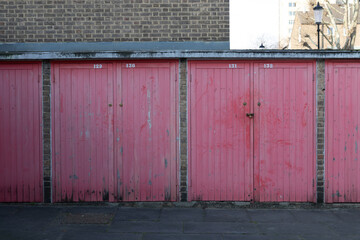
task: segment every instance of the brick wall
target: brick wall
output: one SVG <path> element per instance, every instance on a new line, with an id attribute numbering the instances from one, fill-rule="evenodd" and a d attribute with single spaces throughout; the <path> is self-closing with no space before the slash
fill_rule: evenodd
<path id="1" fill-rule="evenodd" d="M 317 113 L 316 117 L 317 129 L 316 127 L 317 133 L 317 147 L 316 145 L 317 153 L 317 202 L 320 203 L 324 202 L 324 180 L 325 160 L 324 156 L 325 148 L 325 60 L 317 60 L 316 65 L 316 97 L 317 105 L 316 113 Z"/>
<path id="2" fill-rule="evenodd" d="M 51 129 L 51 116 L 50 107 L 51 109 L 50 96 L 51 87 L 50 80 L 50 76 L 51 66 L 50 61 L 46 60 L 42 62 L 42 77 L 43 85 L 42 83 L 43 88 L 42 93 L 43 115 L 43 171 L 44 193 L 44 202 L 51 202 L 51 139 L 50 135 Z"/>
<path id="3" fill-rule="evenodd" d="M 0 0 L 0 42 L 88 42 L 101 41 L 105 42 L 114 41 L 229 41 L 229 0 L 18 0 L 14 1 Z"/>
<path id="4" fill-rule="evenodd" d="M 187 59 L 180 59 L 179 69 L 180 75 L 180 201 L 187 201 L 187 191 L 188 183 L 187 185 L 188 175 L 187 176 L 188 169 L 188 158 L 187 151 L 188 147 L 187 145 L 188 141 L 187 134 L 187 80 Z"/>

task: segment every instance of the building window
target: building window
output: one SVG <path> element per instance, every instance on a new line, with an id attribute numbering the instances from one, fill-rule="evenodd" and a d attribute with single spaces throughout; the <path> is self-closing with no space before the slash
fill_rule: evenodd
<path id="1" fill-rule="evenodd" d="M 327 31 L 327 35 L 334 35 L 334 29 L 332 27 L 328 27 Z"/>
<path id="2" fill-rule="evenodd" d="M 293 6 L 294 7 L 296 7 L 296 3 L 294 1 Z"/>
<path id="3" fill-rule="evenodd" d="M 295 16 L 296 12 L 295 14 L 295 11 L 289 11 L 289 16 Z"/>
<path id="4" fill-rule="evenodd" d="M 296 3 L 294 2 L 289 2 L 289 7 L 296 7 Z"/>
<path id="5" fill-rule="evenodd" d="M 290 24 L 294 24 L 294 20 L 289 20 L 289 24 L 292 25 Z"/>
<path id="6" fill-rule="evenodd" d="M 298 33 L 299 42 L 301 42 L 301 26 L 300 28 L 299 26 Z"/>

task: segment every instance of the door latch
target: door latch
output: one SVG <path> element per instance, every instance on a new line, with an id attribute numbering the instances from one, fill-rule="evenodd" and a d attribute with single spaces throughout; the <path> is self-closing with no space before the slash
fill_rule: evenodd
<path id="1" fill-rule="evenodd" d="M 250 118 L 253 118 L 254 117 L 254 113 L 246 113 L 246 116 Z"/>

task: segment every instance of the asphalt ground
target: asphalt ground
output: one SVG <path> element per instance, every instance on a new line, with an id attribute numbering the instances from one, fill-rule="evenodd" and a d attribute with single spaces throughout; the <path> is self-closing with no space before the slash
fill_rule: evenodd
<path id="1" fill-rule="evenodd" d="M 193 207 L 189 208 L 179 207 L 156 207 L 152 208 L 140 207 L 126 207 L 113 204 L 96 206 L 88 205 L 44 205 L 0 204 L 0 239 L 9 240 L 15 239 L 60 240 L 84 239 L 89 240 L 119 240 L 123 239 L 128 240 L 203 240 L 224 239 L 235 240 L 253 240 L 257 239 L 268 240 L 287 239 L 291 240 L 320 239 L 360 239 L 360 208 L 284 208 L 280 209 L 258 208 L 205 208 Z"/>

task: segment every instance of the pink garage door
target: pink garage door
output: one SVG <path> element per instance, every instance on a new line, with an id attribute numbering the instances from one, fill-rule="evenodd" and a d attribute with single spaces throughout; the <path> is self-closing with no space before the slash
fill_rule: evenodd
<path id="1" fill-rule="evenodd" d="M 43 198 L 42 181 L 42 128 L 41 87 L 42 87 L 40 74 L 41 68 L 41 63 L 10 63 L 2 62 L 0 65 L 0 202 L 42 202 Z"/>
<path id="2" fill-rule="evenodd" d="M 83 63 L 57 63 L 53 65 L 53 135 L 53 179 L 54 183 L 53 200 L 57 202 L 64 201 L 165 201 L 176 200 L 177 177 L 176 173 L 177 165 L 176 121 L 177 117 L 176 96 L 176 64 L 167 62 L 133 62 L 129 63 L 115 62 L 87 62 Z"/>
<path id="3" fill-rule="evenodd" d="M 291 62 L 287 63 L 275 62 L 260 62 L 254 64 L 254 160 L 254 176 L 255 200 L 263 202 L 315 202 L 315 175 L 315 106 L 315 91 L 314 66 L 313 62 L 303 63 Z"/>
<path id="4" fill-rule="evenodd" d="M 101 201 L 114 199 L 114 177 L 112 173 L 114 168 L 113 153 L 113 88 L 113 63 L 55 63 L 52 67 L 53 71 L 52 86 L 52 127 L 53 149 L 53 202 L 68 201 Z"/>
<path id="5" fill-rule="evenodd" d="M 189 79 L 190 79 L 189 156 L 189 200 L 251 201 L 272 202 L 286 201 L 299 202 L 315 202 L 315 189 L 314 184 L 315 168 L 314 95 L 313 63 L 283 63 L 279 62 L 263 63 L 258 62 L 214 61 L 203 62 L 191 61 Z"/>
<path id="6" fill-rule="evenodd" d="M 151 63 L 145 62 L 125 62 L 117 64 L 117 68 L 115 126 L 115 144 L 117 191 L 118 200 L 127 201 L 175 201 L 177 197 L 177 143 L 176 139 L 178 126 L 177 101 L 178 84 L 177 79 L 177 62 L 170 62 L 156 61 Z"/>
<path id="7" fill-rule="evenodd" d="M 253 180 L 250 125 L 251 120 L 245 116 L 251 109 L 250 64 L 233 61 L 208 62 L 193 61 L 189 63 L 190 96 L 189 106 L 189 200 L 216 201 L 250 201 L 253 197 Z"/>
<path id="8" fill-rule="evenodd" d="M 360 85 L 359 81 L 360 77 L 360 62 L 326 62 L 326 69 L 327 74 L 326 83 L 326 137 L 325 144 L 326 144 L 325 171 L 325 200 L 327 203 L 340 202 L 360 202 L 360 179 L 359 175 L 360 169 L 360 157 L 358 148 L 360 136 L 359 131 L 360 121 L 359 96 Z"/>

